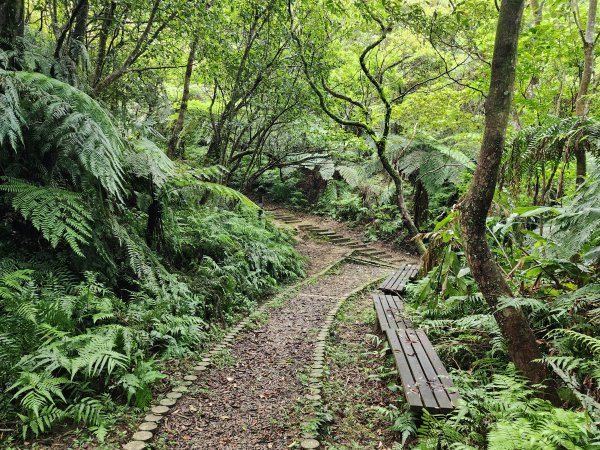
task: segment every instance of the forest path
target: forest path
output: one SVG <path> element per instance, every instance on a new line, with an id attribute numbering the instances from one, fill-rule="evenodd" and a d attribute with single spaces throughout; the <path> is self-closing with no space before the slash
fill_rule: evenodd
<path id="1" fill-rule="evenodd" d="M 386 253 L 383 259 L 396 266 L 400 262 L 408 262 L 414 264 L 420 264 L 420 257 L 398 250 L 391 242 L 373 241 L 363 242 L 364 226 L 360 225 L 350 228 L 347 223 L 337 221 L 326 216 L 322 216 L 293 210 L 274 204 L 266 204 L 267 214 L 271 216 L 277 223 L 283 226 L 297 230 L 302 232 L 302 227 L 310 226 L 328 230 L 334 232 L 338 235 L 351 240 L 351 241 L 363 243 L 371 250 Z M 278 218 L 278 216 L 291 217 L 294 219 L 292 223 L 288 223 Z"/>
<path id="2" fill-rule="evenodd" d="M 253 324 L 239 335 L 230 349 L 219 354 L 214 366 L 202 373 L 188 395 L 180 399 L 174 411 L 161 422 L 157 431 L 157 448 L 184 449 L 251 450 L 258 449 L 285 449 L 297 440 L 300 434 L 297 401 L 307 392 L 301 381 L 311 363 L 318 331 L 323 326 L 327 314 L 337 302 L 359 287 L 389 274 L 390 268 L 347 263 L 334 270 L 311 280 L 279 304 L 261 310 Z M 318 272 L 347 253 L 349 249 L 343 246 L 309 239 L 300 232 L 297 249 L 309 259 L 309 273 Z"/>

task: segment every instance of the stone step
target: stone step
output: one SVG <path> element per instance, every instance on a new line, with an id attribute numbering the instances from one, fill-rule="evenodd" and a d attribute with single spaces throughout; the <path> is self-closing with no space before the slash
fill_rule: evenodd
<path id="1" fill-rule="evenodd" d="M 330 238 L 330 241 L 334 243 L 347 243 L 352 241 L 348 238 L 345 238 L 341 237 L 343 238 Z"/>

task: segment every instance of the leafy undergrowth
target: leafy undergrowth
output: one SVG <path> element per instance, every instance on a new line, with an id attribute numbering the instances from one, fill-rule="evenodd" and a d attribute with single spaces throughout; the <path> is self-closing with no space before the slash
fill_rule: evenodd
<path id="1" fill-rule="evenodd" d="M 171 358 L 185 358 L 204 347 L 211 338 L 218 334 L 220 325 L 234 320 L 235 316 L 252 310 L 258 300 L 275 289 L 278 283 L 292 280 L 302 274 L 301 260 L 288 242 L 288 236 L 256 219 L 236 213 L 206 208 L 179 212 L 179 230 L 170 237 L 179 240 L 179 255 L 185 256 L 185 266 L 174 258 L 164 263 L 186 270 L 175 274 L 160 263 L 155 277 L 149 277 L 123 291 L 100 271 L 77 272 L 48 258 L 32 257 L 8 246 L 3 247 L 10 256 L 0 259 L 0 302 L 3 312 L 0 322 L 0 383 L 7 388 L 0 397 L 0 423 L 16 431 L 4 438 L 3 445 L 8 445 L 19 436 L 44 433 L 60 424 L 70 423 L 91 431 L 101 442 L 119 417 L 125 413 L 124 405 L 143 409 L 152 398 L 152 386 L 163 377 L 159 369 Z"/>
<path id="2" fill-rule="evenodd" d="M 506 218 L 492 217 L 488 222 L 492 248 L 516 295 L 500 299 L 498 308 L 520 308 L 527 317 L 544 355 L 543 361 L 556 381 L 561 407 L 539 398 L 539 387 L 532 386 L 517 373 L 508 356 L 507 344 L 485 300 L 479 292 L 466 264 L 456 216 L 452 214 L 438 225 L 425 261 L 429 271 L 422 279 L 408 287 L 407 298 L 415 324 L 425 330 L 449 369 L 463 399 L 455 413 L 445 418 L 424 417 L 423 425 L 419 429 L 419 448 L 488 449 L 523 449 L 600 448 L 600 301 L 600 282 L 595 254 L 599 241 L 596 201 L 600 186 L 597 181 L 589 181 L 564 208 L 521 208 Z M 543 219 L 546 231 L 532 228 Z"/>

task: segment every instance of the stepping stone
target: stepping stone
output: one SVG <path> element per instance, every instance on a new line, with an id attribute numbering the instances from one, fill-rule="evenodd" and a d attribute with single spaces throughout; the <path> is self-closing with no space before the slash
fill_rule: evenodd
<path id="1" fill-rule="evenodd" d="M 155 414 L 160 415 L 166 414 L 169 410 L 170 408 L 166 406 L 162 405 L 158 406 L 155 406 L 151 408 L 151 412 Z"/>
<path id="2" fill-rule="evenodd" d="M 185 386 L 178 386 L 174 388 L 173 387 L 172 392 L 181 393 L 189 391 L 189 388 Z"/>
<path id="3" fill-rule="evenodd" d="M 177 403 L 175 399 L 167 398 L 160 400 L 159 404 L 163 406 L 169 407 L 173 406 Z"/>
<path id="4" fill-rule="evenodd" d="M 131 441 L 126 444 L 123 447 L 124 450 L 141 450 L 145 448 L 146 447 L 146 443 L 142 441 Z"/>
<path id="5" fill-rule="evenodd" d="M 313 394 L 315 395 L 307 395 L 304 397 L 308 400 L 312 401 L 316 401 L 321 400 L 321 395 Z"/>
<path id="6" fill-rule="evenodd" d="M 134 433 L 132 437 L 135 441 L 147 441 L 153 438 L 153 433 L 149 431 L 140 431 L 135 433 Z"/>
<path id="7" fill-rule="evenodd" d="M 195 375 L 186 375 L 184 378 L 184 380 L 189 381 L 195 381 L 199 378 Z"/>
<path id="8" fill-rule="evenodd" d="M 183 394 L 181 392 L 177 392 L 174 391 L 167 393 L 166 396 L 168 399 L 176 399 L 174 400 L 181 398 Z"/>
<path id="9" fill-rule="evenodd" d="M 181 381 L 181 386 L 191 386 L 193 384 L 192 381 L 183 381 L 182 383 Z"/>
<path id="10" fill-rule="evenodd" d="M 151 414 L 149 414 L 145 416 L 144 421 L 147 422 L 159 422 L 163 417 L 159 415 Z"/>
<path id="11" fill-rule="evenodd" d="M 315 449 L 319 448 L 320 444 L 318 440 L 312 439 L 306 439 L 302 441 L 300 445 L 302 449 Z"/>
<path id="12" fill-rule="evenodd" d="M 158 426 L 156 422 L 143 422 L 138 428 L 139 430 L 144 431 L 152 431 L 158 427 Z"/>

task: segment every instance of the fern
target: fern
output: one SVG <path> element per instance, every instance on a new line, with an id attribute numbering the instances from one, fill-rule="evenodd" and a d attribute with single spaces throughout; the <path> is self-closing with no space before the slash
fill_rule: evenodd
<path id="1" fill-rule="evenodd" d="M 18 93 L 19 104 L 14 103 L 8 104 L 15 117 L 9 121 L 11 133 L 5 129 L 0 132 L 1 141 L 7 135 L 14 151 L 21 151 L 15 136 L 16 125 L 25 126 L 30 122 L 36 124 L 27 135 L 20 139 L 27 146 L 39 147 L 39 151 L 43 154 L 51 151 L 57 154 L 56 166 L 66 173 L 70 173 L 72 178 L 81 178 L 84 174 L 100 181 L 102 187 L 115 196 L 120 197 L 123 186 L 122 152 L 123 146 L 118 132 L 105 110 L 95 101 L 81 91 L 67 84 L 38 73 L 24 72 L 8 72 L 0 70 L 0 91 L 12 92 L 10 97 L 14 98 L 15 88 Z M 75 167 L 74 161 L 78 161 L 82 170 L 78 173 L 73 172 Z"/>
<path id="2" fill-rule="evenodd" d="M 19 102 L 19 92 L 13 79 L 0 74 L 0 147 L 4 145 L 7 140 L 12 149 L 17 149 L 23 142 L 22 128 L 25 122 Z"/>
<path id="3" fill-rule="evenodd" d="M 148 178 L 157 188 L 161 188 L 166 182 L 170 176 L 174 175 L 175 171 L 175 165 L 157 145 L 148 139 L 139 139 L 134 141 L 132 145 L 134 150 L 127 153 L 125 161 L 125 168 L 127 172 L 139 178 Z"/>
<path id="4" fill-rule="evenodd" d="M 11 194 L 13 208 L 19 212 L 26 220 L 30 220 L 34 227 L 41 232 L 53 247 L 57 246 L 61 240 L 65 241 L 77 255 L 84 256 L 80 245 L 87 245 L 92 236 L 92 216 L 83 202 L 82 195 L 62 189 L 37 186 L 22 180 L 5 177 L 1 177 L 0 190 Z"/>

